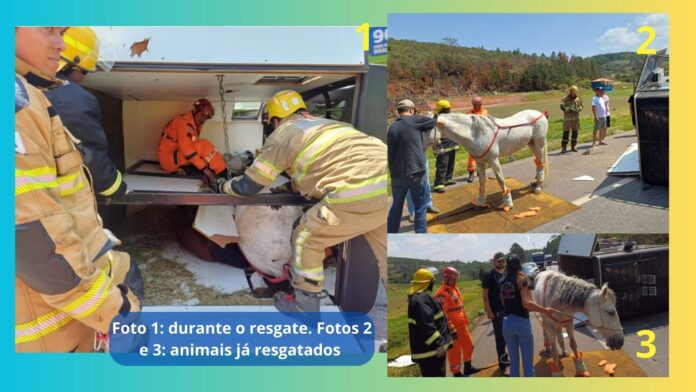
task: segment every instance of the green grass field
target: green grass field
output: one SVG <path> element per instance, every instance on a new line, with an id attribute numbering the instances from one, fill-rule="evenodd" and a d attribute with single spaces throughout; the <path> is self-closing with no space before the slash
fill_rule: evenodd
<path id="1" fill-rule="evenodd" d="M 559 107 L 561 98 L 566 94 L 562 91 L 547 91 L 543 92 L 520 93 L 524 101 L 519 103 L 497 106 L 488 108 L 489 113 L 495 117 L 504 118 L 523 110 L 530 109 L 549 112 L 549 128 L 547 139 L 550 151 L 559 150 L 561 146 L 563 115 Z M 607 131 L 608 135 L 619 133 L 633 129 L 627 100 L 633 92 L 629 85 L 617 86 L 615 91 L 608 94 L 610 98 L 611 120 L 612 125 Z M 588 89 L 581 89 L 579 96 L 582 98 L 584 110 L 581 112 L 580 127 L 578 139 L 579 143 L 591 142 L 592 138 L 593 120 L 591 100 L 594 93 Z M 466 175 L 468 171 L 466 167 L 468 155 L 465 150 L 461 149 L 457 152 L 454 175 L 456 177 Z M 530 150 L 526 148 L 509 157 L 501 159 L 501 164 L 528 157 L 532 155 Z M 435 173 L 435 157 L 430 149 L 427 153 L 430 169 L 429 173 L 431 185 L 434 181 Z M 530 178 L 533 177 L 534 170 L 530 167 Z M 484 95 L 484 104 L 486 99 Z"/>
<path id="2" fill-rule="evenodd" d="M 387 317 L 388 331 L 388 358 L 391 360 L 410 353 L 408 333 L 407 312 L 407 294 L 408 284 L 390 284 L 388 286 L 388 313 Z M 483 309 L 482 292 L 479 280 L 459 281 L 459 287 L 463 297 L 464 307 L 467 312 L 467 316 L 469 320 L 469 328 L 473 331 L 473 326 L 478 315 L 479 311 Z M 411 366 L 404 368 L 388 368 L 388 375 L 399 377 L 417 377 L 420 375 L 418 366 Z"/>

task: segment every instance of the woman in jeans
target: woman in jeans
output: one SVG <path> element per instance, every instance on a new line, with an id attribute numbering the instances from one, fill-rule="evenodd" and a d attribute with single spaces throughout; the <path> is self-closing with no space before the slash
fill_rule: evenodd
<path id="1" fill-rule="evenodd" d="M 507 345 L 510 362 L 510 377 L 520 377 L 520 352 L 522 359 L 522 365 L 525 377 L 534 377 L 533 352 L 533 340 L 532 329 L 529 315 L 529 311 L 550 314 L 555 310 L 535 304 L 529 288 L 527 276 L 523 272 L 520 258 L 515 254 L 511 254 L 506 258 L 507 270 L 507 275 L 499 282 L 500 294 L 504 305 L 503 334 Z"/>

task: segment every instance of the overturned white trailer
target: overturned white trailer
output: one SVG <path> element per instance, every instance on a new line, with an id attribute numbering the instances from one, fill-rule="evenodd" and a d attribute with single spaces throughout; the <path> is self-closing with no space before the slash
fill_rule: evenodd
<path id="1" fill-rule="evenodd" d="M 246 198 L 210 193 L 203 188 L 198 178 L 175 177 L 162 172 L 156 162 L 157 145 L 163 128 L 172 117 L 191 109 L 192 102 L 198 98 L 208 98 L 215 107 L 215 116 L 205 124 L 201 137 L 210 140 L 220 151 L 231 154 L 254 151 L 263 145 L 264 136 L 261 118 L 264 103 L 279 90 L 292 89 L 301 93 L 313 114 L 350 123 L 361 131 L 386 140 L 386 68 L 381 66 L 370 66 L 362 49 L 362 40 L 353 27 L 97 27 L 98 34 L 104 43 L 103 52 L 112 57 L 113 66 L 110 72 L 98 72 L 88 76 L 82 84 L 96 95 L 100 102 L 112 159 L 122 171 L 131 192 L 122 198 L 102 201 L 110 207 L 99 210 L 108 223 L 123 220 L 123 208 L 114 205 L 215 205 L 306 206 L 314 203 L 297 195 L 268 193 Z M 357 238 L 335 247 L 337 267 L 335 302 L 345 310 L 367 311 L 373 305 L 378 286 L 377 264 L 364 238 Z M 130 48 L 141 41 L 137 48 L 138 55 Z"/>

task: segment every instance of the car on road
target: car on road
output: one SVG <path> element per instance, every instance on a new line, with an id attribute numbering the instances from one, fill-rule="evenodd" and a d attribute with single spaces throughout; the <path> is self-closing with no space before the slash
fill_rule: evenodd
<path id="1" fill-rule="evenodd" d="M 538 268 L 539 271 L 544 271 L 546 266 L 546 261 L 545 254 L 542 252 L 536 252 L 531 254 L 531 261 L 535 263 Z"/>

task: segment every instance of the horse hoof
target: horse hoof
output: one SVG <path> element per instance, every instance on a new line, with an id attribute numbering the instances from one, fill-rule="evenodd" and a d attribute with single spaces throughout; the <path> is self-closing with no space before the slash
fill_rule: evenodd
<path id="1" fill-rule="evenodd" d="M 542 188 L 540 187 L 535 187 L 534 189 L 534 193 L 537 194 L 541 193 L 542 192 Z"/>

